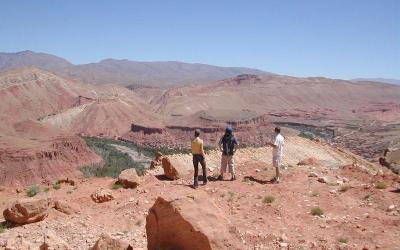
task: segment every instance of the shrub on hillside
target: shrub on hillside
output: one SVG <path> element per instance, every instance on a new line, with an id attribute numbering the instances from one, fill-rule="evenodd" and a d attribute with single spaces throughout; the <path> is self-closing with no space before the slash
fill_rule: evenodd
<path id="1" fill-rule="evenodd" d="M 263 200 L 263 203 L 265 203 L 269 204 L 273 202 L 274 202 L 275 198 L 272 196 L 265 196 Z"/>
<path id="2" fill-rule="evenodd" d="M 314 216 L 320 216 L 324 214 L 323 210 L 319 207 L 315 207 L 311 209 L 311 214 Z"/>
<path id="3" fill-rule="evenodd" d="M 0 223 L 0 233 L 4 233 L 6 229 L 6 227 L 5 223 Z"/>
<path id="4" fill-rule="evenodd" d="M 123 185 L 118 183 L 114 183 L 112 187 L 112 189 L 116 190 L 117 189 L 123 188 Z"/>
<path id="5" fill-rule="evenodd" d="M 61 186 L 60 181 L 59 183 L 58 181 L 54 183 L 53 186 L 54 189 L 57 190 L 61 188 Z"/>
<path id="6" fill-rule="evenodd" d="M 381 182 L 377 182 L 375 185 L 376 188 L 379 189 L 386 189 L 387 187 L 386 183 L 379 181 Z"/>
<path id="7" fill-rule="evenodd" d="M 38 186 L 31 186 L 27 191 L 27 195 L 28 197 L 32 197 L 36 195 L 40 192 L 40 190 Z"/>
<path id="8" fill-rule="evenodd" d="M 342 185 L 339 190 L 340 192 L 344 192 L 348 191 L 351 187 L 350 185 Z"/>

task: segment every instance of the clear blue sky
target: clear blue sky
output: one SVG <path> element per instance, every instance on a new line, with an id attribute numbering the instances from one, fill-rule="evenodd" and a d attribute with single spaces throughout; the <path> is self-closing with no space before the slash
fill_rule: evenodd
<path id="1" fill-rule="evenodd" d="M 76 64 L 95 62 L 105 58 L 112 58 L 145 61 L 156 61 L 171 60 L 204 63 L 225 66 L 244 66 L 257 68 L 276 73 L 297 76 L 323 76 L 346 79 L 358 77 L 380 77 L 400 79 L 400 0 L 291 0 L 259 1 L 221 0 L 175 1 L 171 0 L 121 1 L 56 0 L 40 1 L 1 0 L 0 5 L 0 52 L 11 52 L 30 50 L 58 55 Z"/>

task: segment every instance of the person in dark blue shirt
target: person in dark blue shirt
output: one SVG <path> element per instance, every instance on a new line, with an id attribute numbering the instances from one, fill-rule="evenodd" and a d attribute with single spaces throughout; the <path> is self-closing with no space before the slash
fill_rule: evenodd
<path id="1" fill-rule="evenodd" d="M 233 134 L 233 130 L 231 127 L 227 127 L 224 136 L 220 139 L 219 144 L 219 149 L 220 149 L 222 153 L 221 162 L 221 171 L 218 180 L 223 180 L 224 176 L 225 171 L 226 173 L 226 168 L 229 167 L 229 171 L 231 175 L 231 181 L 236 180 L 235 172 L 235 168 L 234 161 L 233 157 L 236 151 L 238 144 L 237 140 Z"/>

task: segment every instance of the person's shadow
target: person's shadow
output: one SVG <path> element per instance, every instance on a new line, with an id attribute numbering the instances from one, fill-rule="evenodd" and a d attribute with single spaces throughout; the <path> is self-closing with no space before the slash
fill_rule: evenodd
<path id="1" fill-rule="evenodd" d="M 167 176 L 163 174 L 162 174 L 155 175 L 156 178 L 161 181 L 173 181 L 171 180 L 166 177 Z"/>
<path id="2" fill-rule="evenodd" d="M 247 176 L 243 177 L 243 180 L 246 181 L 246 180 L 256 182 L 256 183 L 264 185 L 269 184 L 274 184 L 274 183 L 273 179 L 269 180 L 261 180 L 256 178 L 252 176 Z"/>

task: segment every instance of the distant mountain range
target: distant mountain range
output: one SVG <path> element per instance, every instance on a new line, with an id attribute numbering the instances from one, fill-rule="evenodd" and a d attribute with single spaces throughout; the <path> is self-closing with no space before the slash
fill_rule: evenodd
<path id="1" fill-rule="evenodd" d="M 388 84 L 400 85 L 400 80 L 395 79 L 379 78 L 355 78 L 357 79 L 352 79 L 352 81 L 362 82 L 364 81 L 375 82 L 390 83 Z"/>
<path id="2" fill-rule="evenodd" d="M 0 71 L 17 68 L 24 67 L 31 67 L 31 66 L 44 69 L 50 71 L 59 70 L 73 66 L 73 64 L 62 58 L 52 55 L 44 53 L 38 53 L 30 51 L 22 51 L 15 53 L 0 53 Z"/>
<path id="3" fill-rule="evenodd" d="M 80 80 L 84 82 L 95 84 L 112 84 L 129 85 L 133 84 L 148 85 L 181 85 L 188 84 L 205 83 L 245 74 L 270 75 L 271 73 L 256 69 L 239 67 L 222 67 L 196 63 L 186 63 L 173 61 L 157 62 L 143 62 L 124 60 L 108 59 L 95 63 L 75 65 L 62 58 L 50 54 L 27 51 L 13 53 L 0 53 L 0 71 L 4 71 L 10 69 L 24 67 L 34 67 L 44 69 L 68 78 Z"/>

